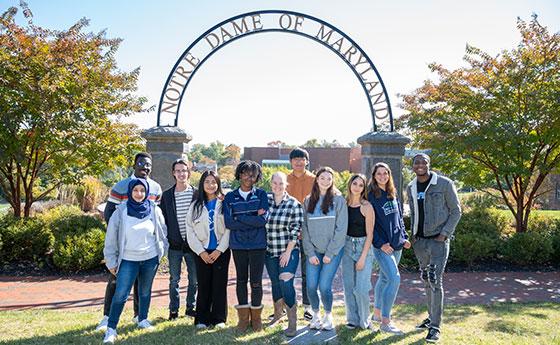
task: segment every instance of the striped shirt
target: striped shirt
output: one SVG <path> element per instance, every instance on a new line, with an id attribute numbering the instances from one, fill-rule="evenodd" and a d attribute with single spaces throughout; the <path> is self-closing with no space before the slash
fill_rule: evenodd
<path id="1" fill-rule="evenodd" d="M 268 222 L 266 225 L 267 233 L 267 253 L 274 257 L 280 256 L 286 249 L 290 241 L 297 242 L 294 248 L 298 248 L 298 237 L 300 234 L 304 218 L 303 208 L 299 202 L 293 197 L 285 193 L 282 201 L 276 206 L 273 195 L 268 195 L 269 201 L 269 208 L 270 214 Z"/>
<path id="2" fill-rule="evenodd" d="M 179 192 L 175 190 L 174 194 L 175 198 L 176 212 L 177 219 L 179 226 L 180 233 L 183 239 L 186 241 L 186 217 L 192 200 L 193 194 L 193 188 L 189 185 L 185 191 Z"/>

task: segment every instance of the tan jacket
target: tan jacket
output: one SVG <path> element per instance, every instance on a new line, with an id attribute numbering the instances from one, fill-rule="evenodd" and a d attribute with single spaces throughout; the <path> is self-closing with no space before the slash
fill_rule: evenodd
<path id="1" fill-rule="evenodd" d="M 200 216 L 193 221 L 192 219 L 192 215 L 194 208 L 192 204 L 188 212 L 186 219 L 187 240 L 190 247 L 197 255 L 200 255 L 208 245 L 210 236 L 209 235 L 210 233 L 208 217 L 209 217 L 207 208 L 203 207 Z M 221 200 L 217 200 L 214 215 L 214 229 L 218 241 L 218 245 L 216 249 L 223 253 L 229 246 L 229 242 L 230 230 L 225 227 L 224 219 L 222 211 L 222 204 Z"/>

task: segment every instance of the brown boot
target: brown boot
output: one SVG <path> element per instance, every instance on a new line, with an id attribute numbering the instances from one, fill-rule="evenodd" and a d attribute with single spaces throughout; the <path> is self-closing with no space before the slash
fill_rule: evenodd
<path id="1" fill-rule="evenodd" d="M 267 327 L 272 327 L 278 324 L 284 316 L 284 306 L 285 306 L 283 297 L 277 301 L 275 302 L 274 303 L 274 311 L 273 318 L 270 322 Z"/>
<path id="2" fill-rule="evenodd" d="M 250 309 L 251 324 L 253 331 L 260 331 L 263 329 L 261 316 L 263 308 L 263 307 L 262 303 L 261 305 L 257 307 L 251 306 Z"/>
<path id="3" fill-rule="evenodd" d="M 293 337 L 297 335 L 297 303 L 290 308 L 289 309 L 286 305 L 288 320 L 288 327 L 285 331 L 285 335 L 288 337 Z"/>
<path id="4" fill-rule="evenodd" d="M 238 320 L 237 329 L 242 332 L 245 332 L 249 326 L 250 314 L 251 313 L 249 304 L 245 305 L 236 305 L 235 308 L 237 310 L 238 316 Z"/>

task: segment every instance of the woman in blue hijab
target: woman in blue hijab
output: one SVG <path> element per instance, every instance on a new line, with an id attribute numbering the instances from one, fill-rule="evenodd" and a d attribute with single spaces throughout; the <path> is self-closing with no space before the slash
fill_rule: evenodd
<path id="1" fill-rule="evenodd" d="M 125 303 L 135 280 L 138 279 L 139 303 L 138 328 L 150 330 L 154 328 L 147 319 L 150 302 L 152 284 L 161 259 L 167 253 L 168 245 L 166 233 L 167 229 L 160 209 L 153 202 L 148 199 L 149 191 L 149 185 L 145 179 L 132 179 L 128 186 L 128 202 L 118 205 L 108 224 L 104 250 L 105 262 L 109 271 L 117 277 L 115 294 L 112 301 L 107 328 L 104 339 L 104 343 L 114 343 L 117 335 L 116 328 Z"/>

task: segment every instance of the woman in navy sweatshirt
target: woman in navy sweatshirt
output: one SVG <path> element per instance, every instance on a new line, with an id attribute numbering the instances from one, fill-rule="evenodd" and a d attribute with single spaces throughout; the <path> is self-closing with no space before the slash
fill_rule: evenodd
<path id="1" fill-rule="evenodd" d="M 262 302 L 262 279 L 267 245 L 266 232 L 265 226 L 269 215 L 268 195 L 265 191 L 254 186 L 262 178 L 261 166 L 253 161 L 247 160 L 239 163 L 235 172 L 235 177 L 240 183 L 240 187 L 228 193 L 225 197 L 223 203 L 223 208 L 225 225 L 230 231 L 230 248 L 232 249 L 237 279 L 236 291 L 238 303 L 235 307 L 238 313 L 238 329 L 244 332 L 248 327 L 250 321 L 253 331 L 262 331 L 262 324 L 261 315 L 263 307 Z M 247 285 L 250 276 L 251 302 L 249 305 Z"/>
<path id="2" fill-rule="evenodd" d="M 391 310 L 398 292 L 400 284 L 400 275 L 398 267 L 403 247 L 408 249 L 411 245 L 408 240 L 402 216 L 402 208 L 397 199 L 397 193 L 389 166 L 385 162 L 375 163 L 372 174 L 368 199 L 374 208 L 375 214 L 374 237 L 373 243 L 375 256 L 380 268 L 379 276 L 375 285 L 374 300 L 374 310 L 373 321 L 381 322 L 380 331 L 396 334 L 404 333 L 391 322 Z"/>

